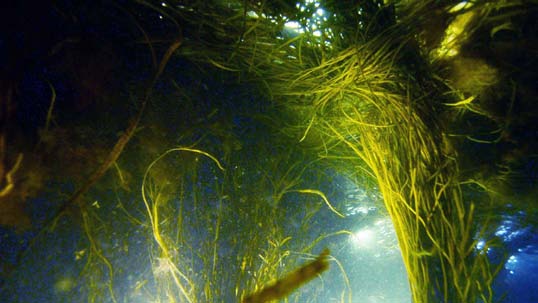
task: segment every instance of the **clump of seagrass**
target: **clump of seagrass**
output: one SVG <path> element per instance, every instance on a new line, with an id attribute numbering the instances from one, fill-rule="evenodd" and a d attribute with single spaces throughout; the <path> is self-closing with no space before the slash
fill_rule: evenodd
<path id="1" fill-rule="evenodd" d="M 476 250 L 476 242 L 473 238 L 476 232 L 473 222 L 473 205 L 463 201 L 459 184 L 456 157 L 453 150 L 446 148 L 442 130 L 438 126 L 428 100 L 414 97 L 409 93 L 418 90 L 394 66 L 394 59 L 399 53 L 388 40 L 379 39 L 343 50 L 335 57 L 297 75 L 292 83 L 275 89 L 287 98 L 285 105 L 296 110 L 301 107 L 311 115 L 303 119 L 309 122 L 304 126 L 302 138 L 322 135 L 325 139 L 320 154 L 327 157 L 355 157 L 354 166 L 364 170 L 377 180 L 387 209 L 395 227 L 407 270 L 414 302 L 432 302 L 442 298 L 443 302 L 475 302 L 480 298 L 486 303 L 492 300 L 491 284 L 493 276 L 486 256 Z"/>

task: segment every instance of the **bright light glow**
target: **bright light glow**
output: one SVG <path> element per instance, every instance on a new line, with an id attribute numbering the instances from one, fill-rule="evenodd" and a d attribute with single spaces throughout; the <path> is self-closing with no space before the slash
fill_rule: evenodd
<path id="1" fill-rule="evenodd" d="M 357 227 L 351 228 L 352 234 L 346 238 L 349 249 L 343 251 L 342 259 L 350 259 L 352 263 L 348 267 L 344 265 L 352 283 L 353 302 L 380 303 L 393 302 L 410 303 L 410 293 L 407 282 L 407 277 L 392 222 L 388 216 L 382 217 L 380 212 L 370 215 L 371 220 L 357 220 Z M 348 193 L 356 197 L 362 194 L 362 190 L 356 190 Z M 341 300 L 333 300 L 336 302 Z"/>
<path id="2" fill-rule="evenodd" d="M 302 34 L 306 32 L 312 33 L 312 41 L 306 41 L 306 44 L 321 45 L 331 46 L 331 39 L 335 36 L 332 33 L 330 28 L 325 28 L 324 22 L 328 21 L 328 17 L 333 14 L 328 12 L 323 8 L 318 0 L 302 0 L 305 2 L 297 2 L 295 6 L 301 12 L 307 12 L 311 13 L 311 16 L 305 20 L 301 19 L 303 26 L 296 26 L 297 21 L 289 21 L 285 26 L 283 30 L 288 32 L 292 31 L 298 34 Z M 318 39 L 320 38 L 327 38 L 325 39 Z"/>
<path id="3" fill-rule="evenodd" d="M 285 30 L 293 32 L 300 34 L 304 33 L 305 31 L 301 24 L 299 22 L 295 21 L 289 21 L 285 23 L 284 28 Z"/>
<path id="4" fill-rule="evenodd" d="M 517 226 L 515 224 L 512 220 L 506 219 L 508 220 L 503 220 L 502 224 L 498 227 L 495 233 L 496 236 L 502 238 L 504 242 L 509 242 L 519 237 L 523 234 L 529 229 L 527 228 L 521 229 Z"/>
<path id="5" fill-rule="evenodd" d="M 253 18 L 259 18 L 259 15 L 254 11 L 248 11 L 247 14 L 248 17 Z"/>
<path id="6" fill-rule="evenodd" d="M 285 27 L 292 30 L 297 30 L 301 28 L 301 24 L 299 22 L 295 21 L 289 21 L 285 23 Z"/>
<path id="7" fill-rule="evenodd" d="M 457 16 L 449 25 L 445 31 L 445 36 L 438 49 L 437 50 L 437 56 L 441 58 L 446 57 L 452 57 L 458 54 L 460 49 L 461 44 L 465 41 L 466 37 L 466 29 L 467 27 L 475 17 L 475 11 L 470 11 L 463 14 Z"/>
<path id="8" fill-rule="evenodd" d="M 470 9 L 468 8 L 472 7 L 473 3 L 468 1 L 462 1 L 454 6 L 448 11 L 451 13 L 455 13 L 464 9 Z"/>
<path id="9" fill-rule="evenodd" d="M 517 256 L 513 255 L 511 255 L 506 262 L 505 267 L 505 269 L 509 271 L 510 274 L 514 274 L 518 264 L 518 260 Z"/>
<path id="10" fill-rule="evenodd" d="M 351 234 L 350 240 L 351 242 L 354 246 L 355 247 L 359 249 L 371 249 L 375 247 L 376 241 L 375 242 L 376 238 L 375 232 L 370 229 L 366 228 L 360 230 L 352 235 Z"/>
<path id="11" fill-rule="evenodd" d="M 377 208 L 370 206 L 372 207 L 362 206 L 348 206 L 346 215 L 349 216 L 357 215 L 364 216 L 368 215 L 371 212 L 376 212 L 377 210 Z"/>
<path id="12" fill-rule="evenodd" d="M 377 257 L 388 256 L 397 254 L 399 250 L 396 237 L 392 223 L 388 217 L 387 218 L 383 218 L 376 221 L 372 224 L 367 226 L 363 226 L 351 235 L 348 240 L 352 247 L 359 250 L 365 250 Z"/>

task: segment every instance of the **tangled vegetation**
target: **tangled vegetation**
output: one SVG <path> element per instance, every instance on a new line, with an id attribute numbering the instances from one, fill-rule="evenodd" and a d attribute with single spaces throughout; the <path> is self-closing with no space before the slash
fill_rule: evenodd
<path id="1" fill-rule="evenodd" d="M 316 302 L 316 296 L 325 288 L 322 273 L 330 274 L 339 302 L 352 302 L 351 283 L 341 262 L 324 249 L 329 239 L 351 235 L 343 224 L 329 231 L 313 223 L 329 219 L 344 220 L 343 204 L 329 199 L 320 187 L 332 179 L 326 171 L 333 169 L 343 174 L 360 176 L 361 186 L 376 184 L 395 229 L 408 277 L 413 302 L 494 302 L 493 280 L 503 264 L 488 258 L 487 250 L 500 244 L 491 235 L 510 189 L 525 172 L 525 163 L 536 160 L 537 141 L 525 139 L 538 111 L 533 103 L 532 72 L 515 74 L 522 61 L 532 58 L 530 21 L 524 18 L 526 10 L 536 14 L 538 3 L 475 1 L 463 6 L 453 1 L 372 1 L 356 4 L 321 2 L 290 3 L 283 1 L 193 1 L 185 4 L 157 1 L 136 1 L 106 6 L 108 25 L 118 22 L 120 29 L 91 29 L 101 34 L 67 34 L 44 49 L 43 56 L 56 72 L 42 75 L 48 83 L 39 121 L 30 130 L 20 127 L 20 135 L 6 125 L 18 121 L 14 104 L 25 102 L 22 77 L 2 86 L 2 127 L 0 131 L 0 224 L 18 231 L 34 228 L 34 235 L 20 251 L 5 276 L 18 278 L 28 259 L 39 257 L 38 246 L 54 242 L 55 234 L 75 226 L 80 238 L 73 243 L 74 267 L 79 276 L 54 278 L 53 292 L 60 302 L 68 302 L 76 292 L 91 302 L 117 302 L 143 300 L 154 302 L 262 302 L 280 299 L 290 302 Z M 40 220 L 25 211 L 29 198 L 43 196 L 54 202 Z M 534 183 L 519 187 L 521 198 L 515 209 L 525 209 L 536 187 Z M 86 12 L 58 5 L 54 8 L 66 20 L 76 20 Z M 141 261 L 135 281 L 123 254 Z M 103 76 L 117 70 L 122 80 L 107 86 Z M 527 37 L 514 46 L 507 43 L 516 34 Z M 488 154 L 477 162 L 476 149 Z M 61 87 L 75 86 L 79 95 Z M 478 198 L 466 197 L 471 190 Z"/>

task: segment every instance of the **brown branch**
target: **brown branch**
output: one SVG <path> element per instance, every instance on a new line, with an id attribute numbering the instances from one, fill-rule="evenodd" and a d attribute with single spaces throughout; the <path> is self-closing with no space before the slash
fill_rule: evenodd
<path id="1" fill-rule="evenodd" d="M 65 201 L 51 219 L 43 225 L 46 226 L 36 235 L 31 239 L 28 245 L 17 257 L 17 264 L 21 260 L 34 244 L 36 239 L 51 225 L 53 229 L 58 220 L 67 212 L 67 210 L 76 204 L 80 207 L 79 198 L 90 189 L 106 172 L 116 161 L 133 135 L 142 117 L 143 113 L 152 91 L 153 87 L 160 76 L 172 54 L 179 48 L 182 42 L 182 36 L 179 36 L 168 49 L 164 55 L 154 76 L 148 86 L 143 97 L 139 111 L 129 126 L 118 140 L 105 160 L 99 167 L 78 190 L 73 193 L 70 198 Z"/>
<path id="2" fill-rule="evenodd" d="M 111 151 L 105 160 L 100 166 L 88 179 L 85 184 L 72 194 L 70 198 L 63 204 L 57 216 L 60 216 L 65 210 L 73 205 L 78 203 L 79 198 L 93 186 L 106 172 L 115 162 L 119 157 L 126 145 L 132 137 L 142 117 L 145 108 L 154 86 L 164 69 L 172 54 L 178 49 L 182 42 L 181 35 L 167 50 L 162 59 L 156 72 L 145 93 L 141 103 L 141 106 L 135 118 L 116 143 Z"/>

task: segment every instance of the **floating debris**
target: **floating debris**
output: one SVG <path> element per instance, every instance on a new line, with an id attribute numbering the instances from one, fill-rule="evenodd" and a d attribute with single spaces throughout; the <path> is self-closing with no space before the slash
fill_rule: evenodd
<path id="1" fill-rule="evenodd" d="M 326 247 L 319 256 L 313 261 L 304 265 L 268 286 L 244 299 L 241 303 L 262 303 L 280 299 L 285 297 L 293 291 L 314 278 L 318 275 L 327 270 L 329 265 L 327 261 L 327 257 L 330 252 Z"/>

